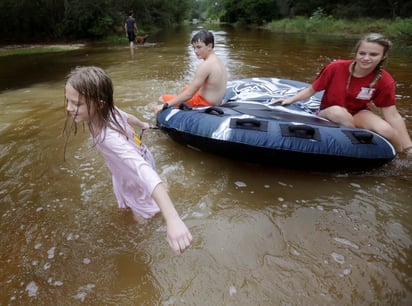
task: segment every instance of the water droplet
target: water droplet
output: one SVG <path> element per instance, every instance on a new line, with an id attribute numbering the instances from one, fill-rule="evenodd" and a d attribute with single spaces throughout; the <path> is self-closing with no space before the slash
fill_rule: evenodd
<path id="1" fill-rule="evenodd" d="M 242 188 L 243 188 L 247 186 L 246 183 L 240 181 L 236 181 L 235 184 L 237 187 Z"/>
<path id="2" fill-rule="evenodd" d="M 33 297 L 37 295 L 38 289 L 38 288 L 37 284 L 33 281 L 31 282 L 26 286 L 25 291 L 28 293 L 29 297 Z"/>
<path id="3" fill-rule="evenodd" d="M 230 296 L 232 296 L 237 293 L 237 291 L 235 287 L 234 286 L 230 286 L 229 288 L 229 292 Z"/>
<path id="4" fill-rule="evenodd" d="M 345 261 L 344 256 L 337 253 L 333 252 L 331 255 L 333 259 L 337 262 L 341 264 L 345 263 Z"/>

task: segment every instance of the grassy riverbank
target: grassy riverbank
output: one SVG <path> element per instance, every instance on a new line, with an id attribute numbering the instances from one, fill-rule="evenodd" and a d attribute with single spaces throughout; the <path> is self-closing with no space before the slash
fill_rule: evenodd
<path id="1" fill-rule="evenodd" d="M 25 44 L 21 44 L 17 45 L 9 45 L 0 47 L 0 56 L 16 55 L 37 54 L 47 53 L 64 52 L 78 49 L 84 46 L 83 44 L 29 44 L 31 45 Z"/>
<path id="2" fill-rule="evenodd" d="M 332 17 L 324 15 L 321 11 L 313 14 L 311 18 L 298 17 L 290 19 L 284 19 L 271 22 L 265 25 L 264 28 L 277 32 L 312 33 L 325 34 L 337 36 L 357 37 L 368 32 L 377 32 L 382 34 L 394 41 L 403 43 L 412 47 L 412 18 L 391 20 L 385 19 L 367 19 L 349 20 L 335 19 Z"/>

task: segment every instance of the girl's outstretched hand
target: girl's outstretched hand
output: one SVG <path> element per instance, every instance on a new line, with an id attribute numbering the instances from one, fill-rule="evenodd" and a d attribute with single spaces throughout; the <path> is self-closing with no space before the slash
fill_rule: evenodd
<path id="1" fill-rule="evenodd" d="M 182 254 L 190 245 L 192 240 L 192 236 L 190 232 L 183 221 L 177 216 L 172 219 L 167 221 L 167 240 L 170 246 L 177 255 Z"/>
<path id="2" fill-rule="evenodd" d="M 161 211 L 166 222 L 167 228 L 167 240 L 170 246 L 175 252 L 177 254 L 181 254 L 189 247 L 192 240 L 192 236 L 190 232 L 185 224 L 181 219 L 178 214 L 162 182 L 157 185 L 152 193 L 152 197 L 158 205 Z"/>
<path id="3" fill-rule="evenodd" d="M 150 127 L 149 123 L 145 122 L 142 122 L 141 128 L 142 130 L 146 130 L 150 129 Z"/>

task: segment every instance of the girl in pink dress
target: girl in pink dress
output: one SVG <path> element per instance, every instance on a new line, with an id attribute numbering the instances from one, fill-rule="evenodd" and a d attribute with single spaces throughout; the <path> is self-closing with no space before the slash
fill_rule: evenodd
<path id="1" fill-rule="evenodd" d="M 104 158 L 112 174 L 113 188 L 118 204 L 120 208 L 130 208 L 136 218 L 150 218 L 160 211 L 165 219 L 167 227 L 167 239 L 172 249 L 178 254 L 183 253 L 193 240 L 191 234 L 186 226 L 179 216 L 161 180 L 156 172 L 153 156 L 144 144 L 140 143 L 131 126 L 144 130 L 149 128 L 148 124 L 140 121 L 136 117 L 121 110 L 114 105 L 113 96 L 113 87 L 111 79 L 103 69 L 91 66 L 74 68 L 67 77 L 65 88 L 65 98 L 68 117 L 64 129 L 65 133 L 70 133 L 71 128 L 80 122 L 86 122 L 89 128 L 92 140 L 98 150 Z M 69 119 L 70 115 L 73 119 L 73 124 L 69 126 Z"/>
<path id="2" fill-rule="evenodd" d="M 322 70 L 312 84 L 292 97 L 283 100 L 283 105 L 306 99 L 318 92 L 324 90 L 319 112 L 319 116 L 323 117 L 344 126 L 362 128 L 376 132 L 389 140 L 398 152 L 412 153 L 412 142 L 404 121 L 396 108 L 395 99 L 395 81 L 387 71 L 383 69 L 383 65 L 387 59 L 392 43 L 380 34 L 370 33 L 359 40 L 355 47 L 355 58 L 351 60 L 338 60 L 331 63 Z M 369 106 L 371 102 L 381 111 L 382 117 L 372 112 Z"/>

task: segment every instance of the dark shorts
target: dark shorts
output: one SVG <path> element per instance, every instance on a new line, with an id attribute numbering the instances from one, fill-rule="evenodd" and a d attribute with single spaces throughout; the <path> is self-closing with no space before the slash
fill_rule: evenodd
<path id="1" fill-rule="evenodd" d="M 128 38 L 130 42 L 134 41 L 135 37 L 135 35 L 134 31 L 128 31 L 127 35 L 128 33 Z"/>

